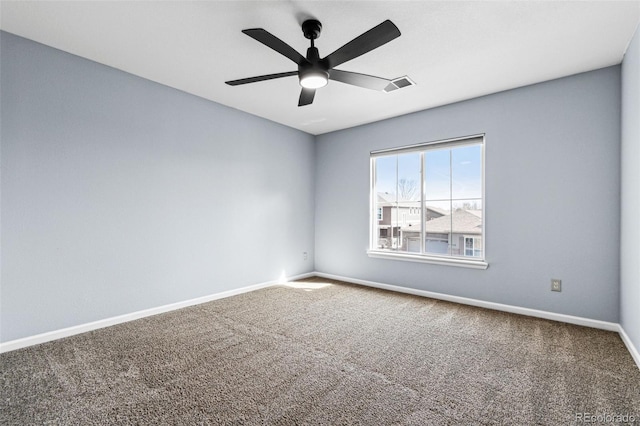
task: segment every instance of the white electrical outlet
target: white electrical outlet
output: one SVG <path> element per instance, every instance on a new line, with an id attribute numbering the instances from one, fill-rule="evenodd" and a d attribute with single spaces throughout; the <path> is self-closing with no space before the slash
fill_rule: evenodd
<path id="1" fill-rule="evenodd" d="M 562 282 L 560 279 L 551 279 L 551 291 L 561 292 Z"/>
<path id="2" fill-rule="evenodd" d="M 303 260 L 306 260 L 304 261 L 308 260 L 308 254 L 307 252 L 303 252 Z"/>

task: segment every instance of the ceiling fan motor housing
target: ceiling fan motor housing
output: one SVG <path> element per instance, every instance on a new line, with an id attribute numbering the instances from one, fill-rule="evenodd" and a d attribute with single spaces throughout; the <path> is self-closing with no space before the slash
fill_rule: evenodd
<path id="1" fill-rule="evenodd" d="M 302 23 L 302 30 L 305 38 L 312 40 L 319 38 L 322 29 L 322 25 L 319 21 L 314 19 L 306 20 Z"/>

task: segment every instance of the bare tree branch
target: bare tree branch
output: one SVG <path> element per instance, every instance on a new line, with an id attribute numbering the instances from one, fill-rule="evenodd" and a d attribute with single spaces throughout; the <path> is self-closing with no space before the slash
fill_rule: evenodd
<path id="1" fill-rule="evenodd" d="M 418 190 L 417 182 L 414 180 L 408 180 L 403 178 L 398 181 L 399 200 L 406 201 L 414 201 L 418 198 L 416 198 Z"/>

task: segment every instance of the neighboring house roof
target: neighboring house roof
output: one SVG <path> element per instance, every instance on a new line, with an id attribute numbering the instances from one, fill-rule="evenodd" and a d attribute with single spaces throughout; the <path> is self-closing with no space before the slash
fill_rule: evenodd
<path id="1" fill-rule="evenodd" d="M 448 214 L 448 211 L 444 210 L 443 209 L 427 205 L 426 207 L 428 211 L 429 210 L 430 210 L 443 216 Z"/>
<path id="2" fill-rule="evenodd" d="M 396 204 L 396 195 L 391 193 L 380 193 L 380 192 L 376 194 L 378 198 L 377 202 L 378 206 L 386 207 L 387 206 L 392 206 Z M 431 206 L 426 206 L 427 210 L 434 212 L 442 216 L 449 213 L 445 210 Z M 420 201 L 409 201 L 407 202 L 402 202 L 401 207 L 420 207 Z"/>
<path id="3" fill-rule="evenodd" d="M 378 199 L 378 204 L 387 206 L 395 204 L 398 201 L 405 206 L 409 206 L 410 203 L 416 206 L 420 206 L 420 200 L 400 200 L 396 200 L 396 194 L 387 192 L 383 193 L 377 193 Z"/>
<path id="4" fill-rule="evenodd" d="M 445 234 L 451 232 L 457 234 L 482 234 L 482 218 L 476 214 L 477 211 L 470 212 L 465 210 L 460 209 L 455 211 L 452 215 L 447 215 L 437 218 L 431 220 L 426 223 L 426 229 L 427 233 L 440 233 Z M 401 227 L 402 232 L 421 232 L 421 227 L 417 225 Z"/>
<path id="5" fill-rule="evenodd" d="M 482 210 L 468 210 L 466 211 L 476 216 L 481 218 L 482 216 Z"/>
<path id="6" fill-rule="evenodd" d="M 379 204 L 388 203 L 393 203 L 397 200 L 395 194 L 387 193 L 388 192 L 382 193 L 378 192 L 380 193 L 377 193 L 378 198 L 378 202 Z"/>

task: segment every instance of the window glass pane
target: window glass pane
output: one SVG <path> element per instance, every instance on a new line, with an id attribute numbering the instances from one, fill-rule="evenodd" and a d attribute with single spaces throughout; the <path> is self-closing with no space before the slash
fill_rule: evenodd
<path id="1" fill-rule="evenodd" d="M 382 207 L 383 211 L 383 219 L 377 222 L 377 225 L 375 231 L 375 249 L 395 250 L 398 248 L 400 233 L 397 221 L 397 208 L 394 203 Z"/>
<path id="2" fill-rule="evenodd" d="M 482 198 L 482 154 L 480 145 L 470 145 L 468 146 L 456 147 L 451 150 L 452 199 L 459 199 Z"/>
<path id="3" fill-rule="evenodd" d="M 390 225 L 388 233 L 388 244 L 387 249 L 398 250 L 401 243 L 401 238 L 399 226 L 398 221 L 398 212 L 397 203 L 394 203 L 392 207 L 389 209 L 390 213 Z"/>
<path id="4" fill-rule="evenodd" d="M 375 163 L 375 170 L 376 174 L 375 179 L 375 186 L 377 193 L 383 195 L 385 202 L 393 202 L 397 201 L 395 196 L 396 192 L 397 166 L 398 161 L 396 155 L 376 158 Z"/>
<path id="5" fill-rule="evenodd" d="M 395 223 L 396 235 L 396 249 L 400 251 L 420 253 L 420 231 L 419 226 L 421 222 L 421 216 L 419 211 L 421 194 L 421 180 L 420 153 L 415 152 L 399 155 L 397 157 L 397 199 Z"/>
<path id="6" fill-rule="evenodd" d="M 425 251 L 427 254 L 450 255 L 449 244 L 451 229 L 450 201 L 425 201 L 425 214 L 426 218 L 425 227 Z"/>
<path id="7" fill-rule="evenodd" d="M 483 250 L 482 237 L 474 237 L 474 251 L 473 256 L 483 258 Z"/>
<path id="8" fill-rule="evenodd" d="M 409 153 L 409 154 L 398 155 L 398 177 L 397 186 L 398 202 L 415 201 L 420 201 L 421 190 L 420 175 L 421 171 L 420 162 L 420 153 Z"/>
<path id="9" fill-rule="evenodd" d="M 420 201 L 411 201 L 407 202 L 400 202 L 397 207 L 398 219 L 398 226 L 400 233 L 399 237 L 400 237 L 398 250 L 416 253 L 420 253 L 421 216 L 420 211 Z"/>
<path id="10" fill-rule="evenodd" d="M 482 231 L 482 201 L 478 199 L 471 199 L 467 200 L 453 201 L 452 226 L 452 235 L 451 252 L 452 256 L 477 257 L 482 257 L 482 245 L 481 241 Z"/>
<path id="11" fill-rule="evenodd" d="M 396 204 L 396 197 L 395 193 L 397 172 L 397 156 L 392 156 L 375 158 L 375 187 L 376 195 L 374 199 L 376 216 L 375 218 L 374 241 L 374 248 L 379 249 L 391 249 L 393 245 L 393 241 L 392 212 Z"/>
<path id="12" fill-rule="evenodd" d="M 451 192 L 450 191 L 450 150 L 446 149 L 432 150 L 426 151 L 424 155 L 425 169 L 424 175 L 425 183 L 425 200 L 429 201 L 444 200 L 450 199 Z"/>

